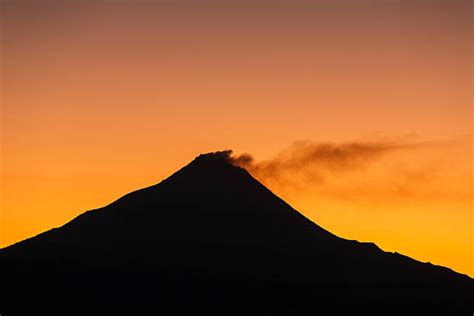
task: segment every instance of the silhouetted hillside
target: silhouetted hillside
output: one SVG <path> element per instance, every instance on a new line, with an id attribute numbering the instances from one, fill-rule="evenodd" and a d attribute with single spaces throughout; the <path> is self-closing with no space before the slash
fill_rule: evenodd
<path id="1" fill-rule="evenodd" d="M 155 315 L 211 313 L 245 315 L 293 315 L 354 313 L 408 315 L 471 315 L 474 311 L 474 280 L 449 269 L 416 261 L 402 255 L 383 252 L 374 244 L 341 239 L 307 219 L 259 183 L 245 170 L 230 163 L 226 152 L 202 155 L 161 183 L 129 194 L 103 208 L 86 212 L 65 225 L 1 250 L 0 255 L 1 315 L 79 314 L 84 315 Z"/>

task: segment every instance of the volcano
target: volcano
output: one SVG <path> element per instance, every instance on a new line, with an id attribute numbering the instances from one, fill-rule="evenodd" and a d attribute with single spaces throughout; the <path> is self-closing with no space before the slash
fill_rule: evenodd
<path id="1" fill-rule="evenodd" d="M 0 282 L 1 286 L 0 313 L 4 315 L 52 314 L 71 315 L 130 315 L 215 313 L 222 315 L 288 315 L 362 313 L 368 314 L 471 315 L 474 311 L 474 280 L 447 268 L 419 262 L 400 254 L 384 252 L 374 244 L 339 238 L 306 218 L 256 180 L 244 169 L 233 165 L 228 152 L 217 152 L 199 156 L 186 166 L 159 184 L 127 194 L 106 207 L 86 212 L 65 225 L 0 250 Z"/>

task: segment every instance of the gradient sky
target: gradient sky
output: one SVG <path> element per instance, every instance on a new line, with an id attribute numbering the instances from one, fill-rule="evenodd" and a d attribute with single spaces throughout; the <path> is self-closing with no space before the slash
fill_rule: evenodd
<path id="1" fill-rule="evenodd" d="M 1 5 L 1 180 L 0 248 L 64 223 L 86 210 L 104 206 L 127 192 L 159 182 L 200 153 L 231 148 L 237 153 L 250 152 L 261 167 L 277 161 L 278 175 L 253 168 L 253 174 L 290 203 L 319 224 L 342 237 L 375 242 L 384 250 L 400 252 L 420 260 L 441 264 L 474 277 L 473 168 L 472 138 L 473 12 L 472 1 L 306 1 L 218 2 L 182 1 L 163 3 L 152 1 L 3 1 Z M 304 160 L 295 170 L 295 163 L 320 146 L 342 150 L 342 160 L 331 160 L 331 154 Z M 348 143 L 391 148 L 368 156 L 353 151 Z"/>

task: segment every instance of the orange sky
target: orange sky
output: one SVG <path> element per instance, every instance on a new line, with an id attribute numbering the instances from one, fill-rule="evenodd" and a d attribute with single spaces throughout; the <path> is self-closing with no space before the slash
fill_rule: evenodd
<path id="1" fill-rule="evenodd" d="M 277 178 L 254 171 L 254 175 L 320 225 L 343 237 L 375 242 L 386 251 L 397 251 L 418 259 L 444 265 L 474 277 L 472 116 L 473 10 L 471 1 L 323 1 L 288 3 L 270 1 L 260 2 L 204 3 L 199 1 L 174 3 L 110 1 L 3 1 L 0 20 L 1 34 L 1 180 L 0 247 L 61 225 L 84 211 L 108 204 L 129 191 L 159 182 L 200 153 L 231 148 L 237 153 L 250 152 L 260 161 L 275 159 L 284 162 Z M 322 143 L 344 149 L 348 143 L 394 145 L 400 147 L 368 158 L 356 156 L 355 168 L 319 159 L 295 171 L 288 162 Z"/>

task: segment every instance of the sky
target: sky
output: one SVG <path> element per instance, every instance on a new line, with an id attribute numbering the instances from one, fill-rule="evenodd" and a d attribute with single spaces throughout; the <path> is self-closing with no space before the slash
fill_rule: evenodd
<path id="1" fill-rule="evenodd" d="M 394 1 L 219 1 L 22 1 L 5 0 L 1 2 L 0 29 L 1 41 L 0 58 L 1 132 L 0 248 L 63 224 L 87 210 L 103 207 L 130 191 L 158 183 L 202 153 L 232 148 L 237 156 L 249 153 L 243 164 L 259 180 L 315 222 L 341 237 L 374 242 L 386 251 L 394 251 L 474 276 L 473 168 L 472 113 L 473 94 L 473 7 L 471 1 Z"/>

